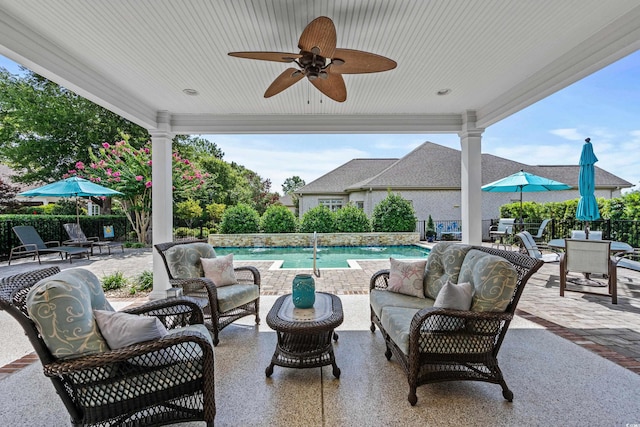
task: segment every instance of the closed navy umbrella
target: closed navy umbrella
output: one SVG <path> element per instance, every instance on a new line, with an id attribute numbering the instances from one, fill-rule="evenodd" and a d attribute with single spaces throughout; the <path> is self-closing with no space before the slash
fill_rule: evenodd
<path id="1" fill-rule="evenodd" d="M 588 230 L 589 221 L 593 221 L 600 218 L 600 214 L 595 194 L 595 164 L 598 160 L 594 153 L 590 138 L 586 138 L 583 146 L 579 163 L 580 167 L 579 172 L 579 189 L 580 197 L 576 213 L 576 218 L 582 221 L 586 221 L 585 228 L 586 237 L 588 238 Z"/>

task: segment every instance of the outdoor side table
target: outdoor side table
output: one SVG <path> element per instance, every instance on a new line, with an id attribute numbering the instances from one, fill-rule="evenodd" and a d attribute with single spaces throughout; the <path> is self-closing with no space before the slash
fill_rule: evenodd
<path id="1" fill-rule="evenodd" d="M 266 376 L 270 377 L 273 372 L 274 365 L 293 368 L 309 368 L 333 365 L 333 374 L 336 378 L 340 378 L 340 370 L 336 364 L 332 340 L 337 341 L 339 336 L 333 330 L 343 322 L 343 312 L 341 300 L 335 295 L 321 292 L 316 292 L 314 307 L 309 309 L 298 309 L 293 304 L 291 294 L 283 295 L 277 299 L 267 315 L 266 322 L 277 334 L 277 345 L 270 364 L 265 371 Z"/>

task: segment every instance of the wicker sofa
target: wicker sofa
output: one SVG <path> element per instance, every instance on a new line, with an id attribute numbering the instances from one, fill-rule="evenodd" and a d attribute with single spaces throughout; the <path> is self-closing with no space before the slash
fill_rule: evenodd
<path id="1" fill-rule="evenodd" d="M 387 360 L 394 354 L 407 375 L 410 388 L 408 398 L 411 405 L 415 405 L 417 401 L 416 389 L 419 385 L 438 382 L 464 380 L 483 381 L 502 385 L 504 399 L 512 402 L 513 394 L 508 388 L 498 365 L 497 355 L 527 280 L 539 269 L 543 262 L 520 253 L 479 246 L 472 246 L 446 242 L 441 242 L 434 246 L 423 270 L 415 282 L 423 285 L 416 296 L 399 293 L 395 287 L 394 259 L 391 270 L 382 270 L 375 273 L 370 280 L 371 331 L 375 332 L 376 325 L 385 339 Z M 464 282 L 469 291 L 470 307 L 466 309 L 447 308 L 447 302 L 437 297 L 442 289 L 458 286 Z M 410 277 L 405 271 L 400 273 L 400 277 Z"/>

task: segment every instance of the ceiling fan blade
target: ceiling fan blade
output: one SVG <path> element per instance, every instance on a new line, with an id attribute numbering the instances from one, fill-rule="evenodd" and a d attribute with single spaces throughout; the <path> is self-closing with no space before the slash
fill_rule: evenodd
<path id="1" fill-rule="evenodd" d="M 275 79 L 265 92 L 264 97 L 268 98 L 277 94 L 281 92 L 294 84 L 300 80 L 304 77 L 304 73 L 297 69 L 293 68 L 288 68 Z"/>
<path id="2" fill-rule="evenodd" d="M 314 47 L 317 47 L 319 50 L 318 54 L 323 57 L 328 58 L 333 58 L 337 42 L 337 38 L 335 26 L 333 22 L 330 18 L 322 16 L 315 19 L 308 24 L 301 35 L 299 40 L 298 47 L 303 51 L 311 52 Z"/>
<path id="3" fill-rule="evenodd" d="M 327 78 L 318 78 L 314 80 L 310 80 L 313 85 L 324 94 L 328 97 L 338 102 L 345 102 L 347 95 L 346 86 L 343 77 L 339 74 L 328 74 Z"/>
<path id="4" fill-rule="evenodd" d="M 296 59 L 302 57 L 302 55 L 293 53 L 273 52 L 231 52 L 227 54 L 234 57 L 250 59 L 271 61 L 280 62 L 292 62 Z"/>
<path id="5" fill-rule="evenodd" d="M 341 74 L 355 74 L 380 72 L 393 69 L 397 66 L 396 62 L 388 58 L 375 54 L 358 50 L 346 49 L 335 49 L 335 53 L 332 57 L 335 62 L 330 66 L 330 72 Z M 343 65 L 336 63 L 338 59 L 344 61 Z"/>

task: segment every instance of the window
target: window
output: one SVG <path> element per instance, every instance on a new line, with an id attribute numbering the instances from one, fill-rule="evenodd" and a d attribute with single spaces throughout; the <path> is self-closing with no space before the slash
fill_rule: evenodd
<path id="1" fill-rule="evenodd" d="M 356 203 L 356 207 L 362 210 L 364 210 L 364 202 L 362 201 L 357 201 Z"/>
<path id="2" fill-rule="evenodd" d="M 329 208 L 330 210 L 335 211 L 343 207 L 343 200 L 341 199 L 319 199 L 319 205 L 325 206 Z"/>

